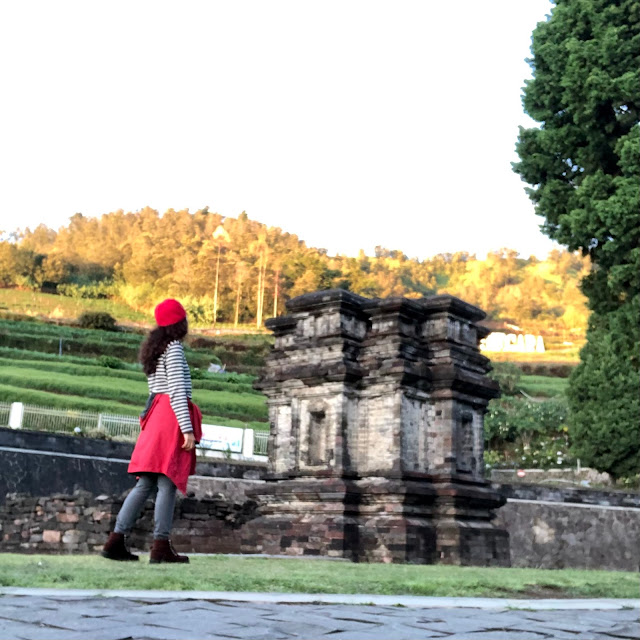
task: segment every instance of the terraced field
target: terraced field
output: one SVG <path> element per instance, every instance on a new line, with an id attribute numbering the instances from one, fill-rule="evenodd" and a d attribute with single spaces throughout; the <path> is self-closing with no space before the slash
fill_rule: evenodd
<path id="1" fill-rule="evenodd" d="M 125 304 L 106 299 L 71 298 L 64 296 L 33 291 L 14 289 L 0 289 L 0 313 L 19 314 L 42 318 L 75 318 L 85 311 L 104 312 L 109 313 L 120 322 L 135 322 L 148 324 L 152 323 L 152 316 L 135 310 Z"/>
<path id="2" fill-rule="evenodd" d="M 145 402 L 148 394 L 146 379 L 136 361 L 143 334 L 133 332 L 91 330 L 32 321 L 6 319 L 0 319 L 0 401 L 20 401 L 41 406 L 137 416 Z M 267 410 L 264 396 L 252 388 L 253 375 L 244 373 L 210 374 L 205 371 L 210 362 L 225 363 L 232 370 L 258 372 L 270 345 L 265 335 L 241 336 L 205 336 L 196 334 L 189 336 L 190 345 L 184 346 L 188 362 L 193 368 L 194 400 L 202 409 L 206 422 L 231 426 L 249 426 L 259 429 L 267 429 Z M 522 375 L 519 386 L 526 394 L 540 399 L 563 396 L 568 382 L 566 378 L 535 375 Z M 541 362 L 530 366 L 543 367 Z"/>
<path id="3" fill-rule="evenodd" d="M 143 336 L 135 333 L 98 331 L 32 322 L 5 320 L 0 320 L 0 401 L 11 402 L 16 401 L 48 407 L 130 415 L 137 415 L 145 404 L 148 393 L 146 378 L 140 367 L 135 361 Z M 185 347 L 189 365 L 194 366 L 193 393 L 194 400 L 201 408 L 206 422 L 231 426 L 248 426 L 259 429 L 266 429 L 267 410 L 264 397 L 252 388 L 253 376 L 245 374 L 208 374 L 204 368 L 211 362 L 220 363 L 211 348 L 195 348 Z M 240 355 L 251 348 L 241 344 Z M 264 341 L 257 344 L 256 351 L 264 348 Z M 196 338 L 201 343 L 209 344 L 208 339 Z M 59 355 L 61 340 L 63 355 Z"/>
<path id="4" fill-rule="evenodd" d="M 51 324 L 0 319 L 0 344 L 5 347 L 10 347 L 52 354 L 75 355 L 96 357 L 103 356 L 114 356 L 129 362 L 136 362 L 139 348 L 143 338 L 141 334 L 133 333 L 82 329 Z M 185 350 L 192 366 L 205 367 L 211 362 L 221 362 L 211 350 L 192 350 L 187 346 Z"/>

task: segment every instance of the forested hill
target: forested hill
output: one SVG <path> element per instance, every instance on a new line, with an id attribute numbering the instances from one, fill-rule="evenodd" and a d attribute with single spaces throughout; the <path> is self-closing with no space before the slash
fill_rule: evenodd
<path id="1" fill-rule="evenodd" d="M 0 286 L 53 288 L 64 295 L 83 297 L 107 296 L 119 299 L 138 309 L 148 309 L 167 294 L 182 299 L 196 323 L 213 324 L 216 306 L 218 322 L 262 324 L 265 318 L 284 311 L 284 302 L 294 296 L 314 290 L 340 287 L 368 297 L 399 295 L 415 297 L 449 292 L 485 309 L 493 320 L 510 322 L 531 331 L 583 336 L 588 313 L 578 283 L 589 270 L 588 260 L 564 251 L 552 251 L 544 262 L 532 257 L 523 259 L 514 250 L 504 249 L 489 254 L 483 261 L 465 252 L 442 254 L 423 260 L 409 258 L 401 251 L 378 247 L 374 256 L 330 256 L 322 249 L 309 247 L 297 236 L 249 219 L 244 212 L 236 220 L 203 210 L 195 212 L 169 210 L 162 215 L 148 208 L 136 213 L 113 212 L 96 219 L 74 214 L 67 226 L 56 231 L 40 225 L 0 244 Z"/>

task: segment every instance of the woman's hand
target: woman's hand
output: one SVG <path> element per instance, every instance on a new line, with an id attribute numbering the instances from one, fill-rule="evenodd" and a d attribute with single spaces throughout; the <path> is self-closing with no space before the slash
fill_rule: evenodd
<path id="1" fill-rule="evenodd" d="M 184 443 L 181 448 L 187 450 L 185 451 L 190 451 L 194 449 L 195 445 L 195 439 L 193 433 L 184 433 L 183 435 L 184 439 Z"/>

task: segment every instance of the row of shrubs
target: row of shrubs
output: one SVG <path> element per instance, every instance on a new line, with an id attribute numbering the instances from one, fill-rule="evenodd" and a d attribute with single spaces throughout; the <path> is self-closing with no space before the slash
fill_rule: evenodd
<path id="1" fill-rule="evenodd" d="M 565 363 L 543 362 L 516 362 L 512 364 L 519 368 L 522 373 L 526 375 L 533 375 L 563 378 L 568 378 L 577 364 Z M 511 364 L 509 363 L 494 363 L 497 364 Z"/>
<path id="2" fill-rule="evenodd" d="M 65 355 L 102 356 L 109 356 L 117 352 L 119 358 L 132 363 L 137 360 L 139 347 L 135 345 L 120 344 L 103 341 L 95 341 L 87 339 L 67 338 L 61 338 L 23 333 L 5 333 L 0 330 L 0 335 L 4 346 L 48 353 L 61 353 Z"/>
<path id="3" fill-rule="evenodd" d="M 4 345 L 22 349 L 37 350 L 51 353 L 59 351 L 61 337 L 63 354 L 110 357 L 114 356 L 129 362 L 135 362 L 143 337 L 140 333 L 107 330 L 106 326 L 116 326 L 109 320 L 105 320 L 105 316 L 116 322 L 108 313 L 84 313 L 79 319 L 76 327 L 58 325 L 29 321 L 0 319 L 0 334 Z M 234 338 L 214 338 L 198 335 L 187 336 L 185 347 L 189 363 L 196 368 L 207 368 L 210 363 L 223 364 L 235 372 L 256 375 L 263 365 L 270 346 L 269 338 L 265 336 L 250 340 Z M 80 323 L 86 327 L 81 329 Z"/>
<path id="4" fill-rule="evenodd" d="M 97 376 L 118 378 L 145 382 L 146 378 L 140 366 L 128 367 L 126 362 L 111 356 L 103 356 L 82 364 L 63 361 L 59 358 L 53 361 L 48 360 L 4 357 L 0 351 L 0 367 L 5 366 L 21 367 L 27 370 L 34 370 L 46 372 L 69 374 L 81 377 L 86 376 Z M 236 374 L 210 374 L 194 368 L 192 380 L 193 388 L 214 391 L 224 391 L 257 394 L 252 385 L 253 380 L 251 376 Z"/>
<path id="5" fill-rule="evenodd" d="M 0 384 L 17 387 L 85 398 L 91 398 L 143 407 L 148 397 L 148 390 L 145 380 L 136 381 L 99 376 L 93 377 L 59 373 L 53 376 L 47 371 L 9 367 L 3 367 L 0 371 Z M 266 402 L 261 395 L 244 393 L 233 391 L 214 391 L 206 389 L 195 389 L 194 398 L 203 412 L 214 415 L 222 415 L 243 420 L 267 420 Z"/>
<path id="6" fill-rule="evenodd" d="M 55 408 L 119 414 L 137 416 L 140 412 L 140 407 L 114 401 L 107 402 L 103 399 L 75 396 L 69 396 L 19 386 L 0 383 L 0 401 L 7 402 L 19 401 L 28 404 Z"/>
<path id="7" fill-rule="evenodd" d="M 58 353 L 46 352 L 4 346 L 4 339 L 3 346 L 0 346 L 0 357 L 10 358 L 12 360 L 30 360 L 73 364 L 93 366 L 102 366 L 110 368 L 126 369 L 137 372 L 140 368 L 139 364 L 126 362 L 113 356 L 101 356 L 97 358 L 67 355 L 58 356 Z"/>
<path id="8" fill-rule="evenodd" d="M 66 338 L 70 338 L 89 337 L 94 340 L 97 339 L 127 344 L 139 344 L 142 339 L 142 335 L 134 333 L 121 331 L 115 332 L 96 329 L 91 329 L 83 328 L 78 325 L 74 326 L 65 324 L 59 324 L 20 320 L 11 320 L 3 317 L 0 321 L 0 330 L 4 333 L 12 332 L 43 336 L 50 336 Z"/>
<path id="9" fill-rule="evenodd" d="M 139 336 L 137 342 L 126 342 L 115 340 L 107 340 L 100 336 L 94 338 L 90 334 L 72 338 L 68 337 L 11 331 L 0 329 L 0 335 L 3 346 L 47 353 L 56 354 L 61 351 L 65 355 L 72 355 L 115 358 L 132 363 L 137 361 L 141 341 Z M 185 344 L 185 351 L 189 363 L 193 366 L 206 369 L 210 363 L 220 364 L 220 359 L 213 353 L 193 350 Z"/>

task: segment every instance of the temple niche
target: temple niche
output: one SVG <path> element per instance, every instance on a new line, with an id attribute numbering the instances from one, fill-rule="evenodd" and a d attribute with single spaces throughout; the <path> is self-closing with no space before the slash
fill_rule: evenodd
<path id="1" fill-rule="evenodd" d="M 244 552 L 344 557 L 356 561 L 505 565 L 509 563 L 508 533 L 493 524 L 494 510 L 505 502 L 483 477 L 483 419 L 489 399 L 499 396 L 497 384 L 488 378 L 489 360 L 479 352 L 479 342 L 488 332 L 476 324 L 486 316 L 481 310 L 447 294 L 413 301 L 405 298 L 367 299 L 340 289 L 302 295 L 287 303 L 288 315 L 267 321 L 267 327 L 274 332 L 275 344 L 257 386 L 268 398 L 270 426 L 268 482 L 252 492 L 260 504 L 260 515 L 243 529 Z"/>

